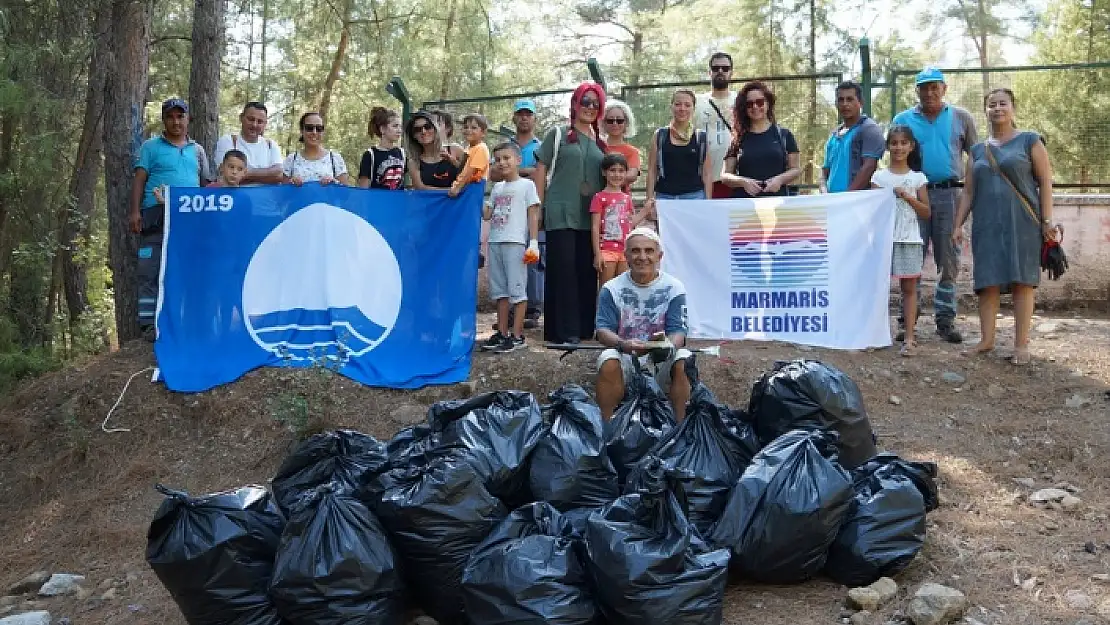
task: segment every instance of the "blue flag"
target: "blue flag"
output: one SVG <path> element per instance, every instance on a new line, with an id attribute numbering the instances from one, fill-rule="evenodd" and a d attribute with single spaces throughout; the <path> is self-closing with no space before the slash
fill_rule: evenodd
<path id="1" fill-rule="evenodd" d="M 482 195 L 481 185 L 471 185 L 455 200 L 442 192 L 365 190 L 310 182 L 302 187 L 280 186 L 241 188 L 170 188 L 167 204 L 155 352 L 166 387 L 176 391 L 202 391 L 234 380 L 259 366 L 326 367 L 367 385 L 406 388 L 463 381 L 468 377 L 476 323 L 476 290 Z"/>

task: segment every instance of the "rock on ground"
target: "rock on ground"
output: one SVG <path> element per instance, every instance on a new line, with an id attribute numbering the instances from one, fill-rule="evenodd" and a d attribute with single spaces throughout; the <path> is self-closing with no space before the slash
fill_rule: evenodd
<path id="1" fill-rule="evenodd" d="M 39 571 L 29 575 L 9 588 L 8 594 L 14 595 L 18 595 L 36 591 L 50 578 L 50 573 L 46 571 Z"/>
<path id="2" fill-rule="evenodd" d="M 1033 493 L 1030 497 L 1030 501 L 1037 503 L 1045 503 L 1053 501 L 1059 502 L 1065 497 L 1070 495 L 1069 491 L 1057 488 L 1044 488 Z"/>
<path id="3" fill-rule="evenodd" d="M 52 618 L 49 612 L 45 611 L 35 611 L 21 614 L 0 619 L 0 625 L 51 625 Z"/>
<path id="4" fill-rule="evenodd" d="M 898 586 L 892 579 L 884 577 L 868 586 L 850 589 L 848 593 L 848 602 L 851 607 L 864 611 L 875 612 L 884 604 L 890 600 L 897 594 Z"/>
<path id="5" fill-rule="evenodd" d="M 85 577 L 80 575 L 63 573 L 56 573 L 40 588 L 38 593 L 40 596 L 49 597 L 73 594 L 80 592 L 81 588 L 80 584 L 85 580 Z"/>
<path id="6" fill-rule="evenodd" d="M 1077 590 L 1069 590 L 1065 593 L 1064 600 L 1072 610 L 1085 611 L 1090 609 L 1093 605 L 1092 599 L 1086 594 Z"/>
<path id="7" fill-rule="evenodd" d="M 918 590 L 908 607 L 906 615 L 914 625 L 940 625 L 960 616 L 968 608 L 968 601 L 965 595 L 956 589 L 933 583 L 925 583 Z"/>

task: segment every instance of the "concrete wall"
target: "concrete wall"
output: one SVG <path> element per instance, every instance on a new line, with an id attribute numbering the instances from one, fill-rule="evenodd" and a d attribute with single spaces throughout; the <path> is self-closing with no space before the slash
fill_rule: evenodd
<path id="1" fill-rule="evenodd" d="M 1038 294 L 1038 304 L 1051 307 L 1082 304 L 1100 308 L 1106 307 L 1110 301 L 1110 194 L 1056 194 L 1052 217 L 1065 228 L 1063 246 L 1068 256 L 1069 270 L 1057 281 L 1051 281 L 1044 272 Z M 970 244 L 965 244 L 962 254 L 961 269 L 958 287 L 961 298 L 972 296 L 972 261 Z M 930 292 L 936 276 L 935 264 L 930 253 L 925 262 L 924 273 L 925 286 Z M 892 292 L 898 288 L 893 284 Z"/>

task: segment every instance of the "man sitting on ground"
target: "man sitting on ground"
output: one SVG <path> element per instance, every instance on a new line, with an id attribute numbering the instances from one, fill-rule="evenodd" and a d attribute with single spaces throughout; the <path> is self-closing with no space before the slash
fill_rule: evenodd
<path id="1" fill-rule="evenodd" d="M 682 421 L 691 389 L 684 362 L 692 353 L 684 348 L 687 328 L 685 287 L 679 280 L 659 270 L 662 253 L 659 235 L 651 228 L 637 227 L 626 237 L 625 254 L 630 269 L 603 285 L 599 297 L 596 320 L 596 338 L 606 348 L 598 358 L 597 398 L 603 417 L 607 420 L 611 418 L 624 395 L 627 376 L 640 375 L 645 364 L 654 364 L 654 378 L 670 399 L 677 419 Z M 650 345 L 665 339 L 670 344 L 661 348 Z"/>

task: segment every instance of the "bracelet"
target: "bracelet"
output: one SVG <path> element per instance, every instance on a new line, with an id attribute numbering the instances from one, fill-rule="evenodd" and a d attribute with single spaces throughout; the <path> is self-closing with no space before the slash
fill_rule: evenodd
<path id="1" fill-rule="evenodd" d="M 618 340 L 616 347 L 617 351 L 622 354 L 626 353 L 625 346 L 626 345 L 624 340 Z"/>

